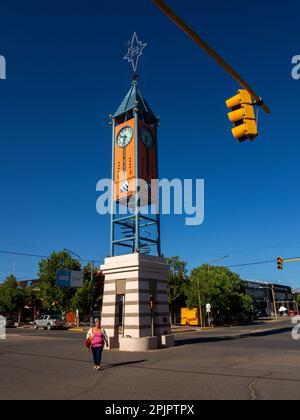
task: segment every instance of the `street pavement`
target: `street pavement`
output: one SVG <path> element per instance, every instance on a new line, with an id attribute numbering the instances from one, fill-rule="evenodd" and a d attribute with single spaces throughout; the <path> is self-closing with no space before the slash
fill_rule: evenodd
<path id="1" fill-rule="evenodd" d="M 92 370 L 91 357 L 84 346 L 85 334 L 67 331 L 39 331 L 16 329 L 8 330 L 7 340 L 0 340 L 0 399 L 51 399 L 74 400 L 78 399 L 119 400 L 222 400 L 226 399 L 243 400 L 298 400 L 300 396 L 300 340 L 294 340 L 291 335 L 292 326 L 291 321 L 274 323 L 265 323 L 252 326 L 215 329 L 211 331 L 191 331 L 176 334 L 176 344 L 174 348 L 141 353 L 130 353 L 113 350 L 105 350 L 103 360 L 103 370 L 97 373 Z"/>

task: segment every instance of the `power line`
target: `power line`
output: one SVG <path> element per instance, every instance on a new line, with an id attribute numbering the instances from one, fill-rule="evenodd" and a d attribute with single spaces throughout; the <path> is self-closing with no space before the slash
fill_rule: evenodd
<path id="1" fill-rule="evenodd" d="M 34 254 L 20 252 L 8 251 L 0 250 L 0 254 L 5 254 L 10 255 L 21 256 L 37 258 L 48 258 L 51 256 L 49 256 Z M 93 261 L 98 263 L 102 263 L 104 261 L 102 260 L 97 260 L 90 258 L 92 259 L 84 259 L 80 261 L 85 262 L 89 262 Z"/>
<path id="2" fill-rule="evenodd" d="M 30 257 L 41 258 L 48 258 L 47 256 L 41 255 L 32 254 L 19 252 L 6 251 L 0 250 L 0 253 L 3 254 L 13 255 L 22 256 Z"/>
<path id="3" fill-rule="evenodd" d="M 295 243 L 291 243 L 279 245 L 273 245 L 262 247 L 246 249 L 242 250 L 234 251 L 221 252 L 212 254 L 205 254 L 200 255 L 202 256 L 189 258 L 190 262 L 192 260 L 198 260 L 204 258 L 227 254 L 230 255 L 242 254 L 243 253 L 252 252 L 270 249 L 274 249 L 278 248 L 295 246 L 300 245 L 300 242 L 293 242 Z"/>
<path id="4" fill-rule="evenodd" d="M 276 263 L 276 260 L 268 260 L 266 261 L 255 262 L 232 265 L 224 266 L 227 268 L 242 267 L 249 266 L 260 265 L 267 264 Z"/>
<path id="5" fill-rule="evenodd" d="M 235 268 L 240 267 L 251 266 L 267 264 L 276 263 L 276 260 L 267 260 L 265 261 L 253 262 L 237 264 L 233 265 L 229 265 L 223 266 L 221 267 L 230 268 Z M 193 271 L 193 269 L 189 269 L 186 271 Z M 217 265 L 216 267 L 218 267 Z"/>

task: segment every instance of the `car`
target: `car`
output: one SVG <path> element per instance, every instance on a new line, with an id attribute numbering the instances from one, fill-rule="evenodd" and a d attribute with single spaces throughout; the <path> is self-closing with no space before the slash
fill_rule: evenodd
<path id="1" fill-rule="evenodd" d="M 33 326 L 34 330 L 42 329 L 50 331 L 50 330 L 55 329 L 64 329 L 66 326 L 61 316 L 57 315 L 45 315 L 40 318 L 34 321 Z"/>
<path id="2" fill-rule="evenodd" d="M 14 328 L 15 326 L 15 322 L 11 319 L 7 319 L 6 322 L 6 327 L 9 328 Z"/>
<path id="3" fill-rule="evenodd" d="M 15 328 L 15 321 L 11 319 L 6 319 L 6 328 Z"/>

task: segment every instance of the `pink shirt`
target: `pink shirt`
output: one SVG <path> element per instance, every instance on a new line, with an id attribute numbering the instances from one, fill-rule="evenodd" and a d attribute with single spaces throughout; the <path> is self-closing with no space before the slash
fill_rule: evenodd
<path id="1" fill-rule="evenodd" d="M 97 332 L 96 334 L 93 330 L 92 337 L 92 347 L 95 348 L 99 348 L 104 346 L 104 342 L 103 333 L 101 332 Z"/>

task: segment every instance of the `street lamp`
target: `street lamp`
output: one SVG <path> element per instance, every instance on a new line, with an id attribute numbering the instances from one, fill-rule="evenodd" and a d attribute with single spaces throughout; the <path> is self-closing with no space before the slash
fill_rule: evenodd
<path id="1" fill-rule="evenodd" d="M 82 261 L 82 259 L 79 255 L 72 251 L 66 248 L 63 249 L 63 250 L 71 254 L 81 261 Z"/>
<path id="2" fill-rule="evenodd" d="M 81 264 L 82 258 L 78 254 L 66 248 L 63 249 L 63 250 L 76 257 L 80 262 Z M 77 309 L 76 309 L 76 324 L 78 328 L 80 324 L 79 314 L 79 310 Z"/>
<path id="3" fill-rule="evenodd" d="M 275 296 L 274 285 L 271 286 L 273 287 L 267 286 L 260 286 L 260 289 L 268 289 L 272 291 L 272 296 L 274 308 L 275 319 L 277 320 L 278 319 L 278 315 L 277 312 Z"/>

